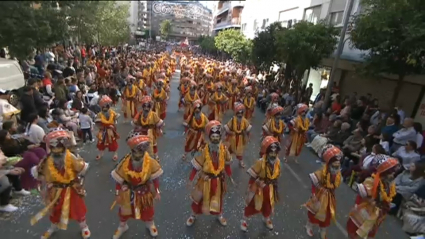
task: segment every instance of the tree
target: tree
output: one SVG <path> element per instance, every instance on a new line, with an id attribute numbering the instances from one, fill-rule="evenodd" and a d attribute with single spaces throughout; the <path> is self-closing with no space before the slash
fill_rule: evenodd
<path id="1" fill-rule="evenodd" d="M 2 10 L 2 18 L 0 26 L 0 48 L 7 47 L 10 55 L 21 60 L 27 59 L 33 56 L 34 52 L 34 48 L 42 49 L 50 46 L 63 40 L 68 35 L 66 17 L 63 9 L 57 8 L 56 1 L 46 1 L 34 6 L 35 2 L 25 1 L 1 1 L 0 6 Z"/>
<path id="2" fill-rule="evenodd" d="M 252 55 L 252 59 L 253 63 L 258 69 L 262 70 L 269 69 L 272 64 L 277 61 L 279 57 L 276 50 L 278 43 L 276 39 L 276 34 L 287 29 L 283 28 L 279 22 L 275 22 L 268 26 L 264 31 L 258 32 L 253 40 Z"/>
<path id="3" fill-rule="evenodd" d="M 311 68 L 315 69 L 319 66 L 323 58 L 328 57 L 334 51 L 337 41 L 336 37 L 338 32 L 334 27 L 323 23 L 313 24 L 302 20 L 301 22 L 297 23 L 294 28 L 284 31 L 280 31 L 276 34 L 277 46 L 276 44 L 278 57 L 282 62 L 286 63 L 285 76 L 286 79 L 293 80 L 295 84 L 297 90 L 306 70 Z"/>
<path id="4" fill-rule="evenodd" d="M 103 1 L 99 7 L 99 10 L 96 14 L 98 24 L 96 25 L 97 37 L 97 41 L 102 45 L 118 45 L 129 41 L 131 32 L 129 24 L 127 20 L 129 16 L 129 4 L 117 4 L 113 1 Z"/>
<path id="5" fill-rule="evenodd" d="M 359 15 L 354 18 L 354 28 L 351 32 L 351 37 L 352 45 L 358 49 L 368 51 L 365 55 L 365 62 L 361 69 L 363 73 L 375 75 L 379 75 L 385 73 L 397 75 L 397 85 L 394 90 L 391 102 L 391 107 L 395 106 L 399 93 L 403 86 L 404 80 L 407 75 L 424 73 L 424 62 L 423 57 L 425 53 L 425 12 L 417 9 L 423 9 L 423 1 L 417 0 L 363 0 L 364 11 Z"/>
<path id="6" fill-rule="evenodd" d="M 162 21 L 160 25 L 160 29 L 161 37 L 164 39 L 168 39 L 169 34 L 170 34 L 172 29 L 172 25 L 170 20 L 166 20 Z"/>
<path id="7" fill-rule="evenodd" d="M 212 54 L 217 53 L 217 47 L 215 46 L 215 42 L 214 37 L 208 36 L 200 36 L 197 41 L 200 47 L 206 52 Z"/>
<path id="8" fill-rule="evenodd" d="M 218 50 L 228 53 L 235 61 L 240 62 L 245 64 L 249 62 L 251 57 L 252 45 L 252 41 L 245 38 L 245 36 L 238 30 L 233 29 L 230 29 L 219 32 L 218 36 L 215 37 L 215 45 Z"/>

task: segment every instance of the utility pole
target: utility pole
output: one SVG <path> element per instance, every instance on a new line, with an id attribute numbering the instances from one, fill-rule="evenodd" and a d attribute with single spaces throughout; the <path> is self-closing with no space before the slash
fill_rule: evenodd
<path id="1" fill-rule="evenodd" d="M 348 7 L 344 14 L 344 17 L 343 28 L 342 28 L 336 53 L 332 67 L 329 81 L 328 82 L 327 88 L 325 96 L 325 102 L 323 105 L 323 109 L 326 110 L 326 109 L 329 104 L 331 94 L 335 79 L 335 74 L 345 43 L 345 39 L 346 33 L 348 26 L 351 13 L 353 8 L 354 2 L 354 0 L 348 0 Z"/>
<path id="2" fill-rule="evenodd" d="M 147 1 L 148 4 L 150 4 L 149 19 L 149 37 L 150 41 L 149 42 L 153 41 L 152 40 L 152 16 L 153 2 Z"/>

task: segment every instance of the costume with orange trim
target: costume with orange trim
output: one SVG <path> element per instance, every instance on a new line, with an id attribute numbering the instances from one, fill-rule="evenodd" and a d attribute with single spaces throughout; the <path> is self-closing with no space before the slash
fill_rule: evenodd
<path id="1" fill-rule="evenodd" d="M 245 96 L 242 100 L 243 103 L 246 109 L 244 117 L 248 120 L 252 120 L 251 119 L 253 116 L 255 108 L 256 103 L 256 99 L 252 96 L 252 88 L 250 87 L 246 87 L 244 91 L 245 92 Z"/>
<path id="2" fill-rule="evenodd" d="M 212 76 L 209 74 L 206 75 L 205 89 L 206 89 L 204 97 L 202 99 L 203 105 L 207 105 L 209 100 L 211 96 L 214 92 L 214 83 L 212 81 Z"/>
<path id="3" fill-rule="evenodd" d="M 132 123 L 135 127 L 133 131 L 135 132 L 139 132 L 143 135 L 149 136 L 150 140 L 150 146 L 148 152 L 153 158 L 158 158 L 157 138 L 162 135 L 162 128 L 164 125 L 164 121 L 152 110 L 153 104 L 152 98 L 149 96 L 144 96 L 141 101 L 142 107 L 142 111 L 135 116 Z"/>
<path id="4" fill-rule="evenodd" d="M 278 94 L 273 92 L 273 93 L 270 94 L 270 97 L 271 101 L 267 108 L 265 116 L 266 116 L 264 122 L 265 123 L 271 118 L 270 113 L 272 108 L 278 105 L 279 100 L 279 96 Z"/>
<path id="5" fill-rule="evenodd" d="M 185 160 L 188 153 L 192 152 L 193 153 L 197 152 L 200 148 L 204 146 L 206 141 L 205 141 L 203 132 L 205 131 L 205 128 L 209 121 L 207 117 L 202 113 L 202 102 L 198 99 L 192 103 L 193 105 L 193 113 L 187 118 L 183 124 L 185 126 L 186 142 L 185 140 L 184 153 L 181 159 Z"/>
<path id="6" fill-rule="evenodd" d="M 197 182 L 191 194 L 192 204 L 192 215 L 187 219 L 186 224 L 188 226 L 192 226 L 195 221 L 195 215 L 199 214 L 212 215 L 217 215 L 219 223 L 223 226 L 227 226 L 227 222 L 223 215 L 223 200 L 227 185 L 225 179 L 227 174 L 233 182 L 231 178 L 231 156 L 225 145 L 221 143 L 222 126 L 220 122 L 216 121 L 210 121 L 205 128 L 205 132 L 209 140 L 209 141 L 201 151 L 200 150 L 192 161 L 193 169 L 189 178 L 190 182 L 192 182 L 197 174 L 199 174 Z"/>
<path id="7" fill-rule="evenodd" d="M 128 77 L 128 83 L 126 87 L 125 87 L 122 95 L 123 99 L 123 107 L 124 117 L 125 119 L 129 118 L 133 118 L 137 113 L 137 104 L 140 91 L 139 92 L 138 86 L 135 85 L 134 78 L 132 77 Z"/>
<path id="8" fill-rule="evenodd" d="M 143 70 L 143 78 L 145 79 L 145 83 L 148 88 L 152 87 L 151 72 L 151 68 L 150 64 L 142 63 L 142 67 L 143 65 L 144 64 L 145 68 Z"/>
<path id="9" fill-rule="evenodd" d="M 130 219 L 143 220 L 152 237 L 158 236 L 158 231 L 154 223 L 154 199 L 160 200 L 159 181 L 159 177 L 163 174 L 163 170 L 157 160 L 151 158 L 148 152 L 150 141 L 149 137 L 135 132 L 128 137 L 127 143 L 131 150 L 119 163 L 111 173 L 112 178 L 116 181 L 116 199 L 113 205 L 119 203 L 119 211 L 118 215 L 120 219 L 120 224 L 112 239 L 119 239 L 129 228 L 127 222 Z"/>
<path id="10" fill-rule="evenodd" d="M 350 239 L 370 238 L 374 238 L 379 227 L 385 219 L 390 209 L 390 205 L 396 193 L 396 187 L 394 181 L 394 176 L 396 171 L 399 170 L 400 165 L 398 160 L 394 158 L 389 158 L 378 166 L 375 174 L 365 180 L 362 184 L 358 184 L 358 194 L 356 200 L 355 205 L 351 210 L 347 224 L 347 231 Z"/>
<path id="11" fill-rule="evenodd" d="M 179 110 L 184 107 L 184 99 L 185 95 L 189 92 L 190 86 L 189 87 L 190 79 L 187 77 L 182 77 L 180 81 L 180 86 L 179 84 L 178 89 L 180 93 L 180 99 L 178 104 Z"/>
<path id="12" fill-rule="evenodd" d="M 263 137 L 270 136 L 275 137 L 282 145 L 283 141 L 283 137 L 285 130 L 286 125 L 285 124 L 281 117 L 282 111 L 283 113 L 283 108 L 280 106 L 276 105 L 271 108 L 269 112 L 270 118 L 262 127 Z"/>
<path id="13" fill-rule="evenodd" d="M 245 200 L 246 205 L 240 227 L 242 231 L 247 231 L 248 226 L 247 222 L 248 218 L 256 214 L 261 213 L 264 219 L 266 227 L 271 230 L 273 229 L 273 224 L 270 218 L 274 210 L 275 204 L 279 201 L 278 188 L 278 179 L 280 176 L 281 168 L 280 161 L 278 157 L 278 154 L 281 148 L 279 142 L 273 136 L 266 136 L 261 143 L 261 152 L 262 158 L 256 161 L 254 165 L 249 168 L 247 172 L 250 176 L 249 185 Z"/>
<path id="14" fill-rule="evenodd" d="M 240 92 L 237 86 L 237 79 L 232 79 L 230 82 L 229 86 L 227 88 L 227 96 L 229 100 L 228 101 L 228 109 L 234 109 L 234 107 L 235 103 L 239 100 L 239 96 Z"/>
<path id="15" fill-rule="evenodd" d="M 31 218 L 31 225 L 35 224 L 45 216 L 50 213 L 50 219 L 51 225 L 49 229 L 43 234 L 42 239 L 48 239 L 58 230 L 66 230 L 70 219 L 77 221 L 80 225 L 82 238 L 86 239 L 90 238 L 91 234 L 86 222 L 86 214 L 87 210 L 84 200 L 86 193 L 83 187 L 83 178 L 89 166 L 83 159 L 71 153 L 67 148 L 72 145 L 70 133 L 64 129 L 56 128 L 51 131 L 45 138 L 48 154 L 46 158 L 42 160 L 38 166 L 34 166 L 31 170 L 32 175 L 37 179 L 41 180 L 43 187 L 42 194 L 47 206 Z"/>
<path id="16" fill-rule="evenodd" d="M 308 211 L 308 221 L 306 225 L 306 233 L 311 237 L 314 235 L 313 230 L 313 225 L 319 226 L 321 239 L 326 239 L 326 233 L 327 229 L 330 225 L 332 220 L 335 220 L 336 206 L 335 190 L 339 187 L 342 179 L 340 168 L 341 164 L 340 161 L 343 157 L 342 151 L 338 148 L 332 145 L 326 145 L 323 151 L 322 158 L 325 162 L 325 165 L 320 169 L 309 175 L 312 183 L 312 193 L 310 198 L 305 205 Z"/>
<path id="17" fill-rule="evenodd" d="M 159 78 L 156 83 L 156 90 L 155 88 L 152 95 L 153 97 L 154 105 L 153 109 L 162 120 L 166 119 L 166 112 L 168 95 L 164 87 L 165 83 L 163 79 Z"/>
<path id="18" fill-rule="evenodd" d="M 147 95 L 147 93 L 145 81 L 143 75 L 143 73 L 141 72 L 137 72 L 136 75 L 138 83 L 137 85 L 142 96 Z"/>
<path id="19" fill-rule="evenodd" d="M 118 160 L 117 152 L 118 148 L 118 143 L 117 141 L 119 138 L 116 127 L 116 122 L 119 116 L 116 112 L 109 108 L 112 102 L 112 100 L 107 96 L 103 96 L 99 101 L 99 105 L 103 110 L 97 114 L 95 121 L 99 127 L 99 131 L 97 135 L 98 142 L 97 143 L 97 147 L 100 153 L 96 158 L 98 161 L 102 157 L 105 149 L 108 149 L 109 152 L 114 152 L 113 160 Z"/>
<path id="20" fill-rule="evenodd" d="M 308 118 L 305 116 L 308 109 L 308 106 L 304 104 L 298 104 L 297 107 L 297 117 L 291 120 L 289 125 L 291 132 L 290 130 L 291 141 L 287 149 L 286 155 L 289 156 L 293 156 L 298 157 L 300 154 L 303 146 L 306 141 L 306 132 L 308 131 L 310 123 Z M 294 160 L 297 162 L 297 159 Z"/>
<path id="21" fill-rule="evenodd" d="M 210 111 L 209 116 L 209 120 L 216 120 L 221 122 L 222 121 L 225 108 L 225 104 L 227 103 L 228 99 L 222 91 L 223 91 L 223 87 L 221 83 L 216 83 L 215 86 L 215 93 L 212 94 L 208 102 Z"/>
<path id="22" fill-rule="evenodd" d="M 189 90 L 185 95 L 183 99 L 182 100 L 184 104 L 185 108 L 184 112 L 183 119 L 185 122 L 193 113 L 193 102 L 200 99 L 197 92 L 197 83 L 192 80 L 191 82 L 190 80 Z"/>
<path id="23" fill-rule="evenodd" d="M 226 138 L 226 142 L 229 146 L 229 152 L 235 155 L 238 160 L 241 167 L 245 167 L 243 160 L 243 155 L 245 147 L 249 141 L 250 131 L 252 128 L 252 126 L 247 119 L 244 118 L 244 114 L 245 108 L 243 104 L 239 103 L 235 103 L 234 108 L 235 115 L 232 117 L 224 127 L 226 131 L 227 136 Z"/>

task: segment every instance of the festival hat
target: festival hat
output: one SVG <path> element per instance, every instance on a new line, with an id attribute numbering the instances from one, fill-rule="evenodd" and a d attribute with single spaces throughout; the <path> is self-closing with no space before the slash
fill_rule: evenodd
<path id="1" fill-rule="evenodd" d="M 322 157 L 322 158 L 325 162 L 327 164 L 331 163 L 336 160 L 341 160 L 343 156 L 343 154 L 341 150 L 335 146 L 330 144 L 324 147 L 328 147 L 323 150 Z"/>
<path id="2" fill-rule="evenodd" d="M 399 165 L 399 163 L 398 159 L 392 158 L 388 158 L 387 160 L 382 163 L 377 167 L 374 179 L 372 190 L 372 198 L 376 198 L 381 175 L 385 173 L 398 167 Z"/>
<path id="3" fill-rule="evenodd" d="M 133 151 L 133 149 L 137 149 L 141 151 L 147 151 L 147 150 L 149 146 L 150 140 L 149 136 L 135 133 L 137 134 L 130 135 L 130 136 L 127 140 L 127 144 Z"/>
<path id="4" fill-rule="evenodd" d="M 299 114 L 308 110 L 308 106 L 305 104 L 301 103 L 297 105 L 297 113 Z"/>
<path id="5" fill-rule="evenodd" d="M 245 107 L 242 103 L 238 102 L 235 102 L 234 105 L 234 112 L 237 113 L 243 111 L 245 111 Z"/>
<path id="6" fill-rule="evenodd" d="M 207 125 L 205 127 L 205 132 L 209 137 L 212 134 L 220 134 L 221 136 L 221 131 L 222 125 L 219 121 L 213 120 L 211 121 L 209 121 Z"/>
<path id="7" fill-rule="evenodd" d="M 272 145 L 276 145 L 279 152 L 280 148 L 280 144 L 279 142 L 275 137 L 271 136 L 267 136 L 262 140 L 261 145 L 261 150 L 260 154 L 263 155 L 266 153 L 267 153 L 267 151 Z"/>
<path id="8" fill-rule="evenodd" d="M 271 110 L 270 111 L 270 115 L 274 116 L 278 114 L 281 114 L 283 112 L 284 108 L 278 105 L 274 106 L 276 105 L 272 106 Z"/>
<path id="9" fill-rule="evenodd" d="M 103 95 L 101 99 L 99 101 L 99 106 L 104 107 L 109 105 L 113 103 L 112 99 L 108 96 L 107 95 Z"/>

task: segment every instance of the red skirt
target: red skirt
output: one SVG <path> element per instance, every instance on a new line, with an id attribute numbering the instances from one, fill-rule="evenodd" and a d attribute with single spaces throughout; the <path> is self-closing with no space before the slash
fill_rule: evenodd
<path id="1" fill-rule="evenodd" d="M 245 217 L 249 217 L 256 214 L 261 213 L 262 213 L 263 217 L 268 218 L 269 218 L 273 210 L 272 205 L 271 207 L 270 197 L 264 196 L 263 196 L 263 200 L 262 207 L 260 211 L 257 211 L 255 208 L 255 204 L 254 197 L 251 201 L 245 208 L 244 211 L 244 215 Z M 270 194 L 270 188 L 268 185 L 263 188 L 263 195 L 271 195 Z"/>
<path id="2" fill-rule="evenodd" d="M 349 218 L 346 226 L 347 232 L 349 236 L 349 238 L 356 238 L 358 237 L 357 232 L 358 228 L 354 222 L 353 222 L 351 218 Z M 378 227 L 374 227 L 370 232 L 369 231 L 368 238 L 374 238 L 376 234 Z"/>
<path id="3" fill-rule="evenodd" d="M 86 220 L 85 217 L 87 210 L 83 197 L 78 194 L 77 193 L 74 189 L 71 189 L 70 202 L 69 219 L 75 220 L 78 222 L 82 222 Z M 50 219 L 51 223 L 56 224 L 58 224 L 60 221 L 63 203 L 64 203 L 65 195 L 66 189 L 62 190 L 61 195 L 56 204 L 53 206 L 51 216 L 50 214 Z"/>
<path id="4" fill-rule="evenodd" d="M 198 214 L 203 214 L 202 208 L 203 204 L 202 198 L 199 203 L 193 202 L 191 206 L 193 213 Z M 219 179 L 215 178 L 216 179 L 211 179 L 210 198 L 215 194 L 217 187 L 217 183 L 221 183 Z M 223 194 L 223 189 L 222 187 L 220 198 L 220 212 L 214 212 L 210 211 L 210 214 L 213 215 L 219 215 L 222 213 L 223 201 L 224 192 Z"/>

